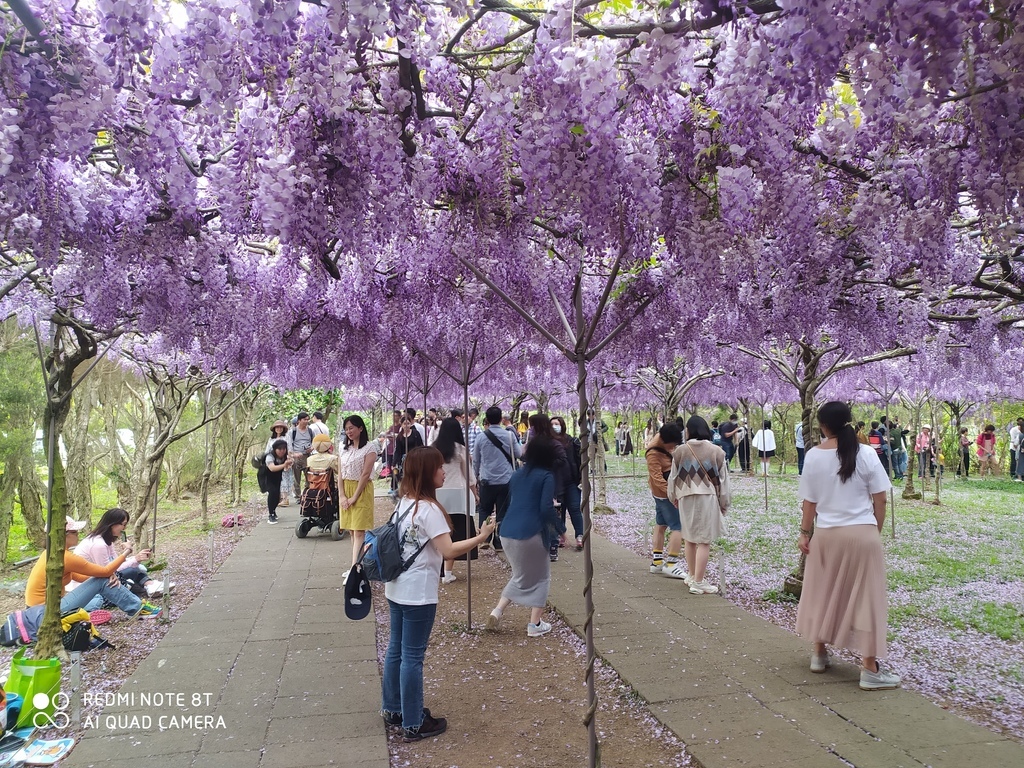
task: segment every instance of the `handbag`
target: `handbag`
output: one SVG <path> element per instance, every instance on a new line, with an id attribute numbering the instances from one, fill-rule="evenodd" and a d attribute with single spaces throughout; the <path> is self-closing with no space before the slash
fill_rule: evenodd
<path id="1" fill-rule="evenodd" d="M 92 647 L 93 635 L 93 630 L 91 622 L 87 621 L 76 621 L 64 632 L 63 639 L 64 648 L 70 652 L 80 652 L 88 650 Z"/>
<path id="2" fill-rule="evenodd" d="M 42 659 L 28 659 L 24 658 L 25 648 L 21 648 L 15 653 L 11 663 L 11 671 L 5 687 L 7 693 L 21 696 L 23 703 L 15 728 L 37 725 L 37 718 L 44 724 L 51 722 L 56 706 L 55 698 L 60 691 L 61 663 L 58 658 Z M 37 693 L 46 695 L 37 698 Z"/>

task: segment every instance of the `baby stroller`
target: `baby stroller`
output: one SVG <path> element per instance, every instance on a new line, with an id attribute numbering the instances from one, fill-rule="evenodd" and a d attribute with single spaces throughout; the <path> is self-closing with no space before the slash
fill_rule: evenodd
<path id="1" fill-rule="evenodd" d="M 346 532 L 340 528 L 338 502 L 338 489 L 334 471 L 330 468 L 321 470 L 307 468 L 305 473 L 306 479 L 306 486 L 301 495 L 300 502 L 300 518 L 296 525 L 295 534 L 298 538 L 305 538 L 314 527 L 319 528 L 321 532 L 329 531 L 332 539 L 338 541 L 344 538 Z"/>

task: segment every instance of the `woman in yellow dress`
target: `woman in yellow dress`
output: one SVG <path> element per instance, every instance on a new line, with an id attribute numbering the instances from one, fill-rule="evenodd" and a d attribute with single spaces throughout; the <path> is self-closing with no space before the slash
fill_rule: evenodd
<path id="1" fill-rule="evenodd" d="M 378 451 L 378 443 L 369 440 L 368 433 L 363 419 L 357 415 L 350 415 L 344 421 L 345 442 L 340 458 L 343 487 L 339 488 L 340 528 L 352 531 L 352 564 L 357 561 L 364 545 L 365 531 L 374 527 L 374 491 L 371 478 Z"/>

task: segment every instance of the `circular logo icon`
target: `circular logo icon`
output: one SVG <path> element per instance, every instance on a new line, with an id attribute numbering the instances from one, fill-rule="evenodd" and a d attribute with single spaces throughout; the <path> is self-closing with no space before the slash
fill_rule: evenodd
<path id="1" fill-rule="evenodd" d="M 40 692 L 33 695 L 32 700 L 32 706 L 37 710 L 32 719 L 33 725 L 38 728 L 51 727 L 63 729 L 70 725 L 70 717 L 66 711 L 70 703 L 69 695 L 59 692 L 51 698 L 46 692 Z M 56 711 L 52 716 L 44 710 L 52 704 Z"/>

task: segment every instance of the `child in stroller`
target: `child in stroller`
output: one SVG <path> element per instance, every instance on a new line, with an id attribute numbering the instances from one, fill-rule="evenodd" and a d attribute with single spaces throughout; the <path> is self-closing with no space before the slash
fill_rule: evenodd
<path id="1" fill-rule="evenodd" d="M 339 528 L 338 491 L 337 480 L 340 468 L 333 444 L 327 435 L 317 435 L 313 440 L 313 454 L 308 458 L 305 472 L 306 484 L 301 496 L 300 508 L 301 516 L 296 526 L 295 533 L 298 538 L 305 538 L 311 529 L 316 527 L 322 531 L 329 531 L 332 539 L 338 541 L 344 537 L 345 531 Z"/>

